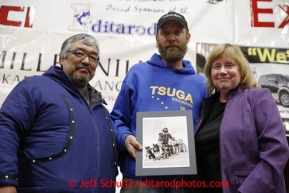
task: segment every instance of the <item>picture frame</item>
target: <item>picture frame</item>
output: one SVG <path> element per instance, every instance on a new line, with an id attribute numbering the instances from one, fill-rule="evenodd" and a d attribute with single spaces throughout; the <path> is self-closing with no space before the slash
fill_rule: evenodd
<path id="1" fill-rule="evenodd" d="M 197 174 L 195 149 L 193 120 L 192 111 L 180 110 L 182 111 L 167 111 L 145 112 L 137 112 L 136 135 L 137 141 L 142 144 L 144 150 L 136 152 L 136 176 L 184 175 L 193 175 Z"/>

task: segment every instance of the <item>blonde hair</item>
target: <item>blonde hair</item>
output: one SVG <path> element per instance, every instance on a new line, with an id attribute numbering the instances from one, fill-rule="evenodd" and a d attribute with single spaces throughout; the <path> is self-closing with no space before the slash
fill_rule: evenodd
<path id="1" fill-rule="evenodd" d="M 213 94 L 217 89 L 213 83 L 211 76 L 211 71 L 213 63 L 218 59 L 224 55 L 232 59 L 236 62 L 240 69 L 241 80 L 240 84 L 243 88 L 256 87 L 260 87 L 259 85 L 254 79 L 253 73 L 250 66 L 248 61 L 243 54 L 243 53 L 239 47 L 239 46 L 234 45 L 226 43 L 224 44 L 220 44 L 214 47 L 210 54 L 209 54 L 204 70 L 205 75 L 207 78 L 207 90 L 209 94 Z"/>

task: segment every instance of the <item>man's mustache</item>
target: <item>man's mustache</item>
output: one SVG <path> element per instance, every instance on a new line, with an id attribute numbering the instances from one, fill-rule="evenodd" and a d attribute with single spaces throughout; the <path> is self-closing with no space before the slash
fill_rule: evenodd
<path id="1" fill-rule="evenodd" d="M 181 47 L 177 44 L 169 44 L 165 45 L 165 47 L 166 49 L 170 47 L 175 47 L 179 49 Z"/>
<path id="2" fill-rule="evenodd" d="M 92 71 L 90 68 L 83 65 L 80 65 L 76 67 L 76 70 L 82 69 L 86 69 L 90 74 Z"/>

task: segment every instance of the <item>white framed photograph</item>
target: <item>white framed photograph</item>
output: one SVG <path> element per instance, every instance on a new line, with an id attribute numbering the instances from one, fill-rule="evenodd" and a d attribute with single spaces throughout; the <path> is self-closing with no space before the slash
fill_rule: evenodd
<path id="1" fill-rule="evenodd" d="M 137 151 L 136 158 L 136 176 L 165 175 L 193 175 L 197 174 L 196 165 L 194 134 L 192 111 L 158 111 L 156 112 L 137 112 L 137 130 L 136 137 L 143 147 L 143 151 Z"/>

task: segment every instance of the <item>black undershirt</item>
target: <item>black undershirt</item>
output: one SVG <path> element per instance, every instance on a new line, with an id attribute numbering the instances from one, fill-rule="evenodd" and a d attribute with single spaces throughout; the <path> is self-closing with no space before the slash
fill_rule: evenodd
<path id="1" fill-rule="evenodd" d="M 211 112 L 207 120 L 204 124 L 198 131 L 195 137 L 196 148 L 197 160 L 197 167 L 198 173 L 200 180 L 207 181 L 207 184 L 213 181 L 217 181 L 221 182 L 220 155 L 220 127 L 224 112 L 226 104 L 221 102 L 218 99 L 213 105 Z M 222 188 L 216 189 L 218 188 L 202 188 L 203 192 L 209 193 L 210 192 L 215 193 L 222 192 Z"/>

